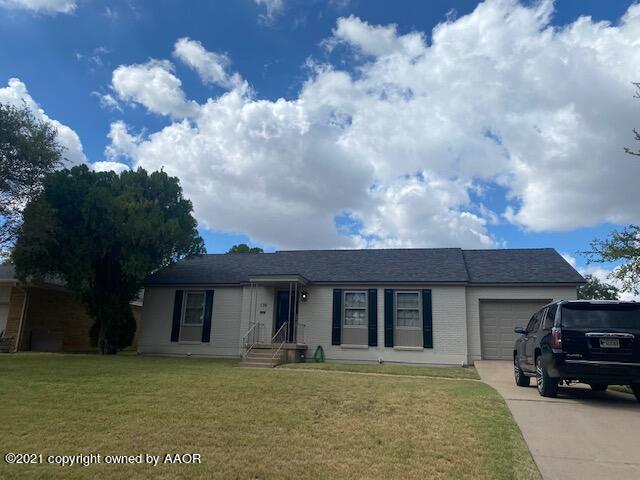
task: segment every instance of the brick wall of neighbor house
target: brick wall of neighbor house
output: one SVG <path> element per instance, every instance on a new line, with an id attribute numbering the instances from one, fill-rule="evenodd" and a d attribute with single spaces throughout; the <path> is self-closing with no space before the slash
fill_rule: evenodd
<path id="1" fill-rule="evenodd" d="M 16 347 L 15 340 L 17 337 L 21 315 L 22 314 L 23 304 L 25 297 L 25 291 L 17 287 L 13 287 L 10 296 L 9 309 L 5 331 L 5 336 L 14 338 L 13 343 L 10 348 L 10 351 L 15 351 Z"/>
<path id="2" fill-rule="evenodd" d="M 466 314 L 465 286 L 398 285 L 377 287 L 378 305 L 377 319 L 378 331 L 378 347 L 355 348 L 344 346 L 335 346 L 331 344 L 332 315 L 332 296 L 333 288 L 345 288 L 357 290 L 372 288 L 368 286 L 346 286 L 332 285 L 330 286 L 311 286 L 307 288 L 308 300 L 299 304 L 299 322 L 305 324 L 305 341 L 309 345 L 308 358 L 312 357 L 318 345 L 322 346 L 327 360 L 362 361 L 376 362 L 380 359 L 386 362 L 442 364 L 459 364 L 467 361 Z M 396 290 L 418 290 L 429 287 L 432 291 L 433 317 L 433 348 L 428 349 L 408 350 L 384 347 L 384 288 L 392 288 Z"/>
<path id="3" fill-rule="evenodd" d="M 22 334 L 21 350 L 30 350 L 34 347 L 33 343 L 33 336 L 56 335 L 52 332 L 60 332 L 62 339 L 61 350 L 67 352 L 95 350 L 90 344 L 89 331 L 93 322 L 81 304 L 68 292 L 58 289 L 33 288 L 29 289 L 29 296 Z"/>
<path id="4" fill-rule="evenodd" d="M 173 287 L 147 287 L 145 291 L 140 332 L 138 339 L 138 352 L 145 354 L 177 355 L 228 356 L 236 357 L 240 355 L 240 322 L 242 307 L 242 287 L 191 287 L 187 288 Z M 206 344 L 199 343 L 171 342 L 171 334 L 173 310 L 175 292 L 177 288 L 185 290 L 203 290 L 210 289 L 214 290 L 213 309 L 211 328 L 211 342 Z"/>
<path id="5" fill-rule="evenodd" d="M 70 293 L 60 289 L 30 287 L 27 305 L 22 330 L 22 338 L 20 350 L 31 350 L 34 332 L 41 332 L 45 335 L 55 332 L 61 332 L 61 351 L 69 352 L 92 351 L 96 349 L 90 345 L 89 332 L 94 320 L 87 314 L 84 308 Z M 23 288 L 14 287 L 12 291 L 9 314 L 5 336 L 17 338 L 19 325 L 25 294 Z M 139 329 L 141 308 L 137 306 L 131 307 Z M 136 340 L 134 336 L 134 349 Z"/>
<path id="6" fill-rule="evenodd" d="M 525 299 L 538 300 L 571 300 L 576 299 L 577 291 L 576 286 L 549 286 L 545 287 L 525 286 L 514 287 L 506 286 L 481 286 L 477 287 L 467 287 L 466 301 L 467 307 L 467 322 L 469 359 L 470 363 L 481 359 L 480 309 L 479 300 L 499 299 L 502 300 L 521 300 Z"/>

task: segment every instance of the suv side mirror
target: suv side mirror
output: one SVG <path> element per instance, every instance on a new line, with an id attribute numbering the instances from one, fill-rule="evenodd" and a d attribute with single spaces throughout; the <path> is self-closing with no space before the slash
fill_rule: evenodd
<path id="1" fill-rule="evenodd" d="M 518 334 L 525 335 L 527 334 L 527 332 L 526 328 L 520 327 L 515 327 L 514 330 L 514 332 Z"/>

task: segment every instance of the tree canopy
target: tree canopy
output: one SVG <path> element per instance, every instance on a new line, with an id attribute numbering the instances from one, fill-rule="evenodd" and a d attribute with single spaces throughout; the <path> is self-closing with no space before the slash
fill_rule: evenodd
<path id="1" fill-rule="evenodd" d="M 242 244 L 237 244 L 233 246 L 229 249 L 227 253 L 264 253 L 263 249 L 259 247 L 251 247 L 244 243 L 240 243 Z"/>
<path id="2" fill-rule="evenodd" d="M 20 108 L 0 103 L 0 252 L 9 249 L 14 243 L 21 221 L 23 207 L 41 191 L 43 182 L 47 174 L 62 166 L 64 149 L 57 142 L 57 133 L 54 127 L 48 122 L 37 120 L 26 105 Z"/>
<path id="3" fill-rule="evenodd" d="M 84 165 L 51 173 L 46 179 L 42 192 L 25 207 L 23 223 L 12 255 L 18 278 L 56 276 L 63 279 L 69 289 L 77 295 L 95 321 L 91 334 L 101 353 L 112 353 L 131 344 L 136 329 L 129 304 L 138 295 L 145 277 L 153 271 L 187 256 L 205 253 L 204 244 L 197 231 L 197 221 L 192 217 L 192 203 L 183 197 L 178 179 L 161 172 L 148 173 L 142 169 L 124 172 L 119 175 L 113 172 L 93 172 Z"/>
<path id="4" fill-rule="evenodd" d="M 593 275 L 585 275 L 586 284 L 579 287 L 577 294 L 578 299 L 583 300 L 595 299 L 598 300 L 617 300 L 620 292 L 618 288 L 608 283 L 601 281 Z"/>
<path id="5" fill-rule="evenodd" d="M 631 225 L 621 230 L 613 231 L 607 239 L 597 239 L 591 242 L 591 251 L 584 252 L 588 257 L 589 261 L 597 263 L 623 262 L 613 270 L 610 275 L 621 282 L 622 290 L 632 292 L 636 294 L 640 293 L 640 226 Z"/>

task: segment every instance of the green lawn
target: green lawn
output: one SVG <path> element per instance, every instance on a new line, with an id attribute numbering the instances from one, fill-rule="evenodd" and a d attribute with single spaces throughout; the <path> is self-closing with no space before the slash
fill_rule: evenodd
<path id="1" fill-rule="evenodd" d="M 400 375 L 455 378 L 466 379 L 480 379 L 474 367 L 463 367 L 415 366 L 387 364 L 370 364 L 348 363 L 300 363 L 296 364 L 287 364 L 278 368 L 309 369 L 331 371 L 336 371 Z"/>
<path id="2" fill-rule="evenodd" d="M 0 478 L 168 478 L 273 479 L 326 478 L 454 478 L 487 479 L 540 478 L 521 436 L 503 400 L 493 389 L 476 381 L 373 375 L 351 375 L 271 369 L 243 369 L 234 367 L 236 362 L 204 359 L 121 356 L 18 354 L 0 356 L 0 415 L 2 456 L 8 452 L 32 452 L 47 455 L 110 454 L 200 453 L 202 465 L 102 465 L 63 467 L 47 465 L 8 465 L 0 459 Z"/>

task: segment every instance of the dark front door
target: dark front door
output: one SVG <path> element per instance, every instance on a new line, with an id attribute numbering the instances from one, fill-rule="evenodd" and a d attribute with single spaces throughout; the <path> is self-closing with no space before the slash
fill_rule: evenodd
<path id="1" fill-rule="evenodd" d="M 276 294 L 276 304 L 275 325 L 274 334 L 278 332 L 282 325 L 289 320 L 289 315 L 291 315 L 291 319 L 293 319 L 294 313 L 294 304 L 289 302 L 290 294 L 289 290 L 279 290 Z M 292 344 L 293 341 L 293 325 L 290 324 L 287 328 L 287 341 Z"/>

